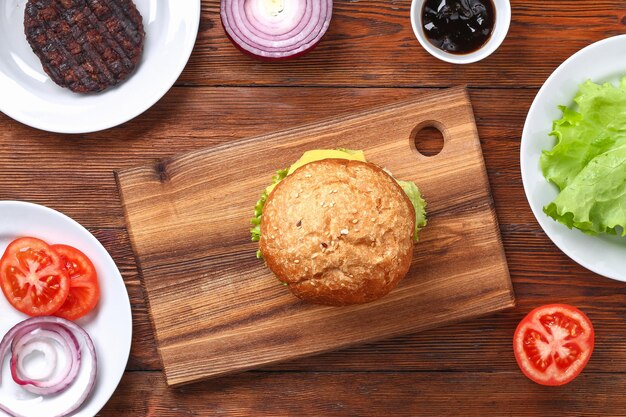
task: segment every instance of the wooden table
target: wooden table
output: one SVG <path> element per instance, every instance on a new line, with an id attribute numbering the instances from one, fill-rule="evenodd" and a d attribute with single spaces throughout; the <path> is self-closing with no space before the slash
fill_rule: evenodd
<path id="1" fill-rule="evenodd" d="M 154 107 L 126 125 L 95 134 L 70 136 L 37 131 L 0 115 L 0 199 L 27 200 L 60 210 L 86 226 L 107 248 L 121 270 L 131 298 L 134 324 L 133 346 L 126 373 L 116 393 L 102 411 L 101 416 L 134 416 L 239 415 L 243 416 L 316 415 L 503 415 L 626 414 L 626 285 L 597 276 L 574 263 L 553 245 L 536 222 L 524 197 L 518 163 L 520 137 L 526 113 L 540 85 L 562 61 L 581 48 L 597 40 L 626 32 L 626 3 L 622 0 L 512 0 L 513 20 L 507 40 L 493 56 L 477 64 L 456 66 L 435 60 L 420 47 L 410 27 L 408 0 L 336 0 L 331 28 L 319 47 L 303 59 L 277 64 L 260 63 L 242 55 L 227 41 L 219 21 L 219 1 L 203 1 L 199 38 L 193 56 L 174 88 Z M 517 309 L 461 324 L 174 389 L 165 384 L 112 170 L 144 164 L 166 156 L 277 130 L 346 112 L 464 83 L 469 86 L 503 238 L 518 301 Z M 526 379 L 517 368 L 510 343 L 516 323 L 533 307 L 551 302 L 568 302 L 587 312 L 596 329 L 596 349 L 584 373 L 571 384 L 557 389 L 539 386 Z"/>

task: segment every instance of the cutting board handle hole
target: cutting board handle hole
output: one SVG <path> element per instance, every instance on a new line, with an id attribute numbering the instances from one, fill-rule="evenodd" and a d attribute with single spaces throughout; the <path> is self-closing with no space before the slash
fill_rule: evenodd
<path id="1" fill-rule="evenodd" d="M 411 133 L 411 140 L 418 152 L 424 156 L 431 157 L 438 155 L 442 150 L 444 146 L 444 136 L 440 128 L 433 122 L 426 122 L 415 127 Z"/>

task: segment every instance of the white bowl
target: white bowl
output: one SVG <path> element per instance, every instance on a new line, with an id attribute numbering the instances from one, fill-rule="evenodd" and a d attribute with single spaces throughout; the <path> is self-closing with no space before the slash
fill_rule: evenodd
<path id="1" fill-rule="evenodd" d="M 507 34 L 510 25 L 511 17 L 511 8 L 509 0 L 492 0 L 496 10 L 495 27 L 490 37 L 484 45 L 479 49 L 473 52 L 466 54 L 453 54 L 442 50 L 433 45 L 425 36 L 422 23 L 422 9 L 426 0 L 413 0 L 411 7 L 411 22 L 414 33 L 420 43 L 425 50 L 435 57 L 443 61 L 456 64 L 467 64 L 479 61 L 489 56 L 501 45 Z"/>

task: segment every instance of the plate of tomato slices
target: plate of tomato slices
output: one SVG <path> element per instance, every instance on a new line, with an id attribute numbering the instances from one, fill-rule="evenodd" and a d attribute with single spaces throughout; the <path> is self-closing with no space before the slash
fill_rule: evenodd
<path id="1" fill-rule="evenodd" d="M 112 258 L 98 240 L 80 224 L 59 212 L 36 204 L 14 201 L 0 201 L 0 329 L 0 337 L 15 335 L 0 362 L 0 416 L 11 414 L 42 417 L 64 415 L 73 408 L 72 416 L 93 416 L 104 406 L 119 384 L 129 357 L 132 332 L 132 319 L 129 297 L 122 277 Z"/>

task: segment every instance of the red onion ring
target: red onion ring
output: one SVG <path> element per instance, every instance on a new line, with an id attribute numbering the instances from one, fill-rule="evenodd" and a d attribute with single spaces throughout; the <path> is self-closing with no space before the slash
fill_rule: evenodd
<path id="1" fill-rule="evenodd" d="M 61 333 L 57 333 L 54 328 L 50 330 L 38 329 L 23 335 L 12 350 L 11 367 L 12 376 L 15 382 L 20 385 L 26 390 L 32 393 L 40 395 L 49 395 L 63 391 L 69 387 L 76 377 L 79 371 L 81 358 L 80 351 L 77 345 L 71 344 L 72 340 L 64 337 Z M 62 348 L 66 358 L 71 359 L 66 361 L 65 369 L 54 378 L 43 381 L 37 381 L 30 378 L 24 378 L 25 370 L 18 365 L 26 354 L 24 350 L 34 343 L 41 342 L 45 343 L 46 340 L 57 342 Z M 60 327 L 57 331 L 62 332 L 67 331 Z"/>
<path id="2" fill-rule="evenodd" d="M 80 345 L 75 334 L 80 335 L 84 340 L 91 357 L 91 368 L 87 386 L 77 401 L 67 410 L 57 417 L 68 416 L 78 409 L 90 395 L 94 387 L 97 374 L 97 358 L 94 344 L 86 331 L 76 324 L 70 321 L 59 317 L 47 316 L 43 317 L 33 317 L 14 326 L 4 337 L 0 343 L 0 370 L 4 358 L 10 349 L 12 350 L 11 363 L 11 371 L 14 381 L 30 392 L 41 395 L 48 395 L 64 391 L 71 386 L 77 377 L 81 359 Z M 67 357 L 65 369 L 56 376 L 49 378 L 28 379 L 24 377 L 25 372 L 20 360 L 36 349 L 35 343 L 42 343 L 47 344 L 58 343 Z M 0 404 L 0 410 L 14 417 L 23 417 L 2 404 Z"/>
<path id="3" fill-rule="evenodd" d="M 257 58 L 265 60 L 279 60 L 291 58 L 303 55 L 315 47 L 319 42 L 327 30 L 332 16 L 332 0 L 221 0 L 221 19 L 225 32 L 234 45 L 244 52 Z"/>
<path id="4" fill-rule="evenodd" d="M 19 374 L 26 375 L 26 372 L 24 366 L 24 359 L 34 352 L 39 351 L 44 355 L 47 366 L 44 374 L 38 377 L 31 376 L 28 378 L 36 382 L 42 382 L 47 380 L 52 376 L 57 364 L 57 358 L 56 349 L 49 343 L 41 341 L 32 341 L 22 350 L 21 354 L 17 360 L 16 368 Z"/>

